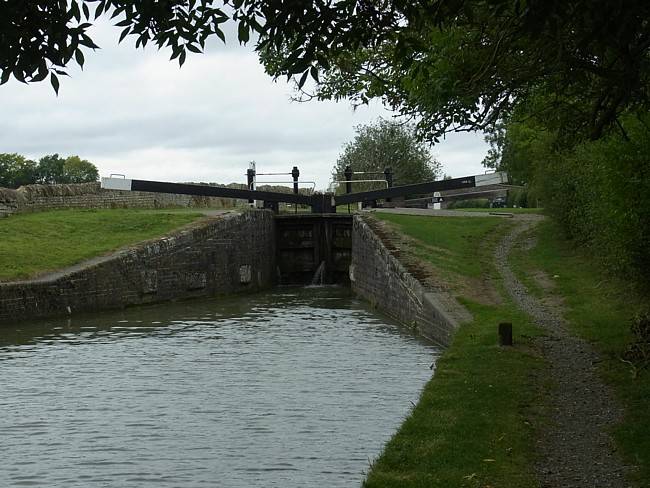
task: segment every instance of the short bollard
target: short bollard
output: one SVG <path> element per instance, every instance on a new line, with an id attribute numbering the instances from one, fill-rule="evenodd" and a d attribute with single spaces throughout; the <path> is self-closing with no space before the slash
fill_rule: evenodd
<path id="1" fill-rule="evenodd" d="M 499 344 L 502 346 L 512 346 L 513 344 L 512 327 L 512 323 L 499 323 L 498 329 L 499 339 Z"/>

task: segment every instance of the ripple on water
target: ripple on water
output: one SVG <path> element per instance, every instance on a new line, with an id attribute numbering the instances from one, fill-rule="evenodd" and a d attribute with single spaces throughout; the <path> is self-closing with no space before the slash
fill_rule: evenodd
<path id="1" fill-rule="evenodd" d="M 338 289 L 313 288 L 306 290 L 279 290 L 261 295 L 146 307 L 121 312 L 35 324 L 21 324 L 20 328 L 0 330 L 0 455 L 3 459 L 0 486 L 122 487 L 141 486 L 305 487 L 310 486 L 346 487 L 359 485 L 369 464 L 405 417 L 430 374 L 429 365 L 438 351 L 376 315 Z"/>

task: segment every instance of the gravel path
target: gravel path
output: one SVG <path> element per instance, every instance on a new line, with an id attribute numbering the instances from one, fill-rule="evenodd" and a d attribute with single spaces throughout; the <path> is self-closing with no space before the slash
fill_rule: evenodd
<path id="1" fill-rule="evenodd" d="M 559 310 L 552 309 L 530 294 L 508 266 L 507 258 L 519 235 L 536 224 L 532 219 L 518 221 L 517 225 L 502 241 L 495 252 L 496 264 L 508 291 L 518 306 L 532 317 L 546 334 L 537 343 L 551 370 L 553 384 L 549 400 L 551 421 L 542 428 L 537 442 L 539 459 L 535 467 L 542 488 L 625 488 L 629 486 L 625 480 L 626 467 L 620 460 L 608 431 L 621 417 L 622 411 L 616 404 L 609 389 L 600 379 L 595 368 L 599 358 L 587 342 L 570 334 Z"/>

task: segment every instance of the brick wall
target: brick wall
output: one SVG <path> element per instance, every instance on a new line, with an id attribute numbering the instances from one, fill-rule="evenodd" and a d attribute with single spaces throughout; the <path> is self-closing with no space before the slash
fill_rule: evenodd
<path id="1" fill-rule="evenodd" d="M 0 322 L 31 318 L 71 314 L 170 300 L 258 290 L 270 287 L 275 279 L 275 226 L 271 211 L 253 211 L 240 214 L 233 214 L 198 224 L 162 239 L 145 243 L 103 259 L 76 271 L 31 282 L 0 283 Z"/>
<path id="2" fill-rule="evenodd" d="M 444 291 L 428 289 L 406 270 L 396 257 L 389 251 L 380 238 L 364 220 L 363 216 L 355 216 L 353 220 L 352 239 L 352 255 L 350 273 L 351 284 L 354 292 L 371 303 L 375 307 L 400 322 L 417 330 L 419 334 L 439 344 L 448 345 L 451 341 L 455 332 L 462 322 L 471 318 L 466 310 Z"/>

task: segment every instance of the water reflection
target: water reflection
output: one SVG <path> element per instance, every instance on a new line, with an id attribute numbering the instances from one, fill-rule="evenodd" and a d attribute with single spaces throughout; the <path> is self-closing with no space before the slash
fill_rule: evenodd
<path id="1" fill-rule="evenodd" d="M 3 459 L 0 486 L 204 486 L 249 487 L 358 486 L 368 465 L 403 418 L 430 374 L 429 366 L 437 351 L 351 298 L 345 289 L 318 288 L 310 289 L 280 289 L 265 294 L 143 307 L 112 313 L 20 325 L 0 329 L 0 455 Z"/>

